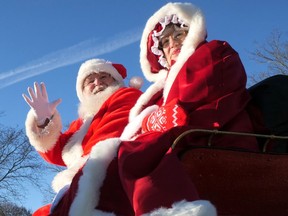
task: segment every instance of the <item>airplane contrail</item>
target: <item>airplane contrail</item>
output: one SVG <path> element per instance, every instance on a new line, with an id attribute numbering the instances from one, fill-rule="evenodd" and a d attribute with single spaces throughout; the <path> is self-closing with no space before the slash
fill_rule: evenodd
<path id="1" fill-rule="evenodd" d="M 44 56 L 31 62 L 27 64 L 6 72 L 0 73 L 0 89 L 4 88 L 34 76 L 48 72 L 58 68 L 66 66 L 94 57 L 104 54 L 109 53 L 126 46 L 138 41 L 140 39 L 142 31 L 140 27 L 136 29 L 130 30 L 113 36 L 102 41 L 98 39 L 93 39 L 81 42 L 75 45 L 52 53 Z"/>

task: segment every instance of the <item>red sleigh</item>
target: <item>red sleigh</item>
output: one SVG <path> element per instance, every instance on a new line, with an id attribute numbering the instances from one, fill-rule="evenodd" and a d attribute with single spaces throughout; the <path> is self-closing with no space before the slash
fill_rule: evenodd
<path id="1" fill-rule="evenodd" d="M 188 130 L 181 134 L 174 142 L 172 147 L 175 147 L 184 137 L 193 133 L 202 133 L 207 135 L 207 146 L 191 146 L 187 147 L 180 157 L 184 167 L 194 183 L 199 193 L 201 199 L 210 200 L 216 207 L 219 215 L 240 216 L 280 216 L 288 215 L 288 112 L 288 77 L 284 75 L 276 75 L 261 82 L 250 88 L 249 90 L 253 98 L 252 102 L 262 111 L 265 123 L 271 134 L 259 134 L 237 133 L 213 130 Z M 263 150 L 262 152 L 253 152 L 213 147 L 213 138 L 219 134 L 227 136 L 239 136 L 239 140 L 243 136 L 254 136 L 259 140 L 259 144 Z M 274 143 L 275 148 L 268 152 L 266 149 L 270 142 Z"/>

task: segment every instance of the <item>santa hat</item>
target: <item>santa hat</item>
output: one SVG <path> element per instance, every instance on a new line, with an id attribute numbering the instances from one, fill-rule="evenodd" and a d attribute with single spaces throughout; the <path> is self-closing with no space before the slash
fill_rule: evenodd
<path id="1" fill-rule="evenodd" d="M 86 77 L 93 73 L 97 73 L 104 72 L 109 74 L 118 82 L 120 86 L 124 86 L 124 82 L 123 79 L 125 79 L 127 75 L 126 70 L 126 69 L 122 64 L 118 64 L 112 63 L 103 59 L 90 59 L 85 62 L 81 65 L 79 70 L 78 73 L 76 84 L 76 88 L 77 96 L 82 103 L 83 99 L 83 83 Z"/>

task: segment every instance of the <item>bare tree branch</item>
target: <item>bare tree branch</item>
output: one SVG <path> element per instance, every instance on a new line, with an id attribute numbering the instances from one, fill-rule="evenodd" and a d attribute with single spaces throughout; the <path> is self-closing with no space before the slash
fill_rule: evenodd
<path id="1" fill-rule="evenodd" d="M 31 211 L 26 209 L 27 208 L 21 207 L 20 207 L 12 203 L 0 203 L 0 216 L 30 216 L 32 215 Z"/>
<path id="2" fill-rule="evenodd" d="M 30 144 L 23 130 L 20 130 L 16 128 L 6 127 L 0 124 L 0 202 L 7 202 L 15 200 L 20 200 L 25 198 L 27 193 L 27 182 L 32 185 L 38 188 L 42 188 L 44 184 L 43 174 L 47 171 L 46 166 L 42 161 L 38 154 L 35 150 Z"/>
<path id="3" fill-rule="evenodd" d="M 274 30 L 264 44 L 261 45 L 257 44 L 257 48 L 254 51 L 250 52 L 251 56 L 251 59 L 257 62 L 266 66 L 268 70 L 258 72 L 253 74 L 249 79 L 254 83 L 258 82 L 268 77 L 278 74 L 288 75 L 288 41 L 287 37 L 283 40 L 283 33 L 277 30 Z"/>

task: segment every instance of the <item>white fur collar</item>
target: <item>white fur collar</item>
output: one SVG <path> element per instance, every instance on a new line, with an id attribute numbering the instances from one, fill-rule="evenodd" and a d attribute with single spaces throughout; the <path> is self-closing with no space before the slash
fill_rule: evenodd
<path id="1" fill-rule="evenodd" d="M 186 25 L 189 26 L 189 31 L 186 38 L 184 42 L 176 63 L 172 66 L 170 70 L 167 78 L 165 83 L 163 95 L 165 104 L 168 94 L 175 79 L 183 65 L 187 60 L 194 52 L 201 42 L 204 42 L 207 36 L 205 20 L 204 16 L 200 9 L 189 3 L 167 3 L 150 17 L 147 22 L 143 32 L 140 44 L 140 62 L 143 73 L 147 80 L 153 82 L 163 78 L 166 73 L 167 76 L 167 71 L 163 69 L 158 72 L 160 73 L 152 73 L 150 69 L 151 67 L 150 63 L 147 58 L 147 44 L 148 36 L 154 29 L 157 23 L 164 17 L 168 15 L 175 14 L 177 15 L 179 19 L 183 20 Z"/>

